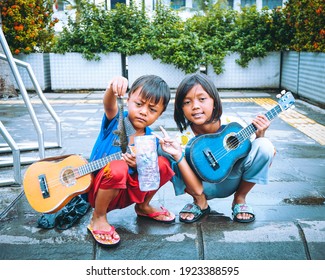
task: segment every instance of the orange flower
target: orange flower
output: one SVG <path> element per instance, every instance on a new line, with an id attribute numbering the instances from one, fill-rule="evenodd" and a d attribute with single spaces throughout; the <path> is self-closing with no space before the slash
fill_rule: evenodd
<path id="1" fill-rule="evenodd" d="M 322 8 L 321 7 L 317 9 L 316 12 L 319 16 L 322 12 Z"/>
<path id="2" fill-rule="evenodd" d="M 20 53 L 20 50 L 18 49 L 17 48 L 14 52 L 16 55 Z"/>
<path id="3" fill-rule="evenodd" d="M 24 26 L 21 24 L 19 25 L 14 26 L 14 29 L 17 31 L 23 31 L 24 30 Z"/>

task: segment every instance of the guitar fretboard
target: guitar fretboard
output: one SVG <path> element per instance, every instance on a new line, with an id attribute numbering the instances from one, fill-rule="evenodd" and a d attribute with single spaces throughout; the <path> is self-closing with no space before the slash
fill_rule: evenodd
<path id="1" fill-rule="evenodd" d="M 85 175 L 93 172 L 102 168 L 108 163 L 113 160 L 117 160 L 121 159 L 122 152 L 118 152 L 110 155 L 91 162 L 83 165 L 77 168 L 78 173 L 79 177 L 81 177 Z"/>
<path id="2" fill-rule="evenodd" d="M 242 142 L 249 138 L 252 134 L 256 132 L 257 129 L 256 128 L 252 123 L 245 128 L 238 132 L 236 136 L 240 143 L 241 142 Z M 275 107 L 268 111 L 265 115 L 268 120 L 272 120 L 273 119 L 279 114 L 283 111 L 282 110 L 281 106 L 277 105 Z"/>

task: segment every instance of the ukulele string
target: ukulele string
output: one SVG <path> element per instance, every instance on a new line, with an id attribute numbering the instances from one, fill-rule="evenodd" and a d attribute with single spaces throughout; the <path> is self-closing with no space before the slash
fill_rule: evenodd
<path id="1" fill-rule="evenodd" d="M 52 180 L 46 181 L 46 182 L 48 186 L 48 189 L 53 189 L 61 186 L 64 185 L 65 180 L 61 177 L 65 177 L 60 175 L 59 174 L 58 178 L 50 179 Z M 82 176 L 78 176 L 78 172 L 76 170 L 79 168 L 74 168 L 70 170 L 74 171 L 73 172 L 74 177 L 70 176 L 68 179 L 68 180 L 72 178 L 75 179 L 76 179 Z"/>
<path id="2" fill-rule="evenodd" d="M 121 156 L 119 151 L 117 152 L 106 157 L 98 159 L 98 160 L 82 165 L 78 167 L 74 167 L 70 169 L 73 173 L 73 175 L 72 179 L 74 180 L 79 178 L 94 171 L 99 169 L 107 164 L 109 161 L 114 160 L 119 160 Z M 48 188 L 51 189 L 59 187 L 65 183 L 64 176 L 60 175 L 56 178 L 55 178 L 45 182 L 48 184 Z M 69 177 L 68 180 L 72 177 Z"/>
<path id="3" fill-rule="evenodd" d="M 228 150 L 224 147 L 218 150 L 214 153 L 211 154 L 216 158 L 217 162 L 234 150 L 232 149 L 237 147 L 245 141 L 251 134 L 248 130 L 254 129 L 252 128 L 255 127 L 251 124 L 244 129 L 234 135 L 232 141 L 231 139 L 227 145 L 230 149 Z M 265 116 L 269 119 L 267 120 L 271 120 L 281 112 L 282 110 L 280 109 L 276 106 L 266 113 Z M 241 138 L 243 139 L 241 141 L 240 137 Z"/>
<path id="4" fill-rule="evenodd" d="M 225 148 L 224 147 L 216 151 L 216 153 L 212 153 L 212 154 L 216 159 L 218 161 L 220 160 L 227 155 L 232 151 L 235 150 L 232 148 L 235 148 L 239 146 L 244 141 L 241 141 L 237 138 L 234 135 L 234 139 L 230 141 L 227 145 L 230 149 L 228 150 Z M 237 134 L 236 135 L 237 137 Z"/>

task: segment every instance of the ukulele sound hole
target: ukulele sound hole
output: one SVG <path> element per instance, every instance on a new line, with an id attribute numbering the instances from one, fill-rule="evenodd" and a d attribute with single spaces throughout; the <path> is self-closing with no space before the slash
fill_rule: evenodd
<path id="1" fill-rule="evenodd" d="M 237 148 L 238 147 L 240 143 L 237 137 L 233 135 L 230 135 L 226 140 L 226 146 L 229 150 L 233 150 Z"/>
<path id="2" fill-rule="evenodd" d="M 64 169 L 61 176 L 63 186 L 64 185 L 71 186 L 75 184 L 76 180 L 75 175 L 73 169 L 69 168 L 65 168 L 67 169 Z"/>

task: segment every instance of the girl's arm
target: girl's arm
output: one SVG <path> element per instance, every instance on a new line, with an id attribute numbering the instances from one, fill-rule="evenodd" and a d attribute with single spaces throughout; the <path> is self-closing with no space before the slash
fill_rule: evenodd
<path id="1" fill-rule="evenodd" d="M 170 139 L 167 132 L 161 127 L 161 129 L 164 135 L 164 138 L 154 134 L 159 140 L 159 142 L 163 151 L 171 155 L 177 163 L 188 192 L 191 194 L 201 195 L 197 192 L 202 191 L 202 183 L 200 179 L 196 175 L 192 169 L 189 165 L 182 151 L 180 144 L 174 139 Z"/>
<path id="2" fill-rule="evenodd" d="M 117 96 L 124 96 L 127 90 L 128 84 L 128 80 L 125 78 L 121 76 L 122 77 L 116 77 L 112 79 L 109 83 L 104 95 L 103 99 L 103 103 L 105 112 L 106 115 L 109 120 L 113 119 L 116 115 L 118 111 L 118 108 L 116 100 Z"/>

